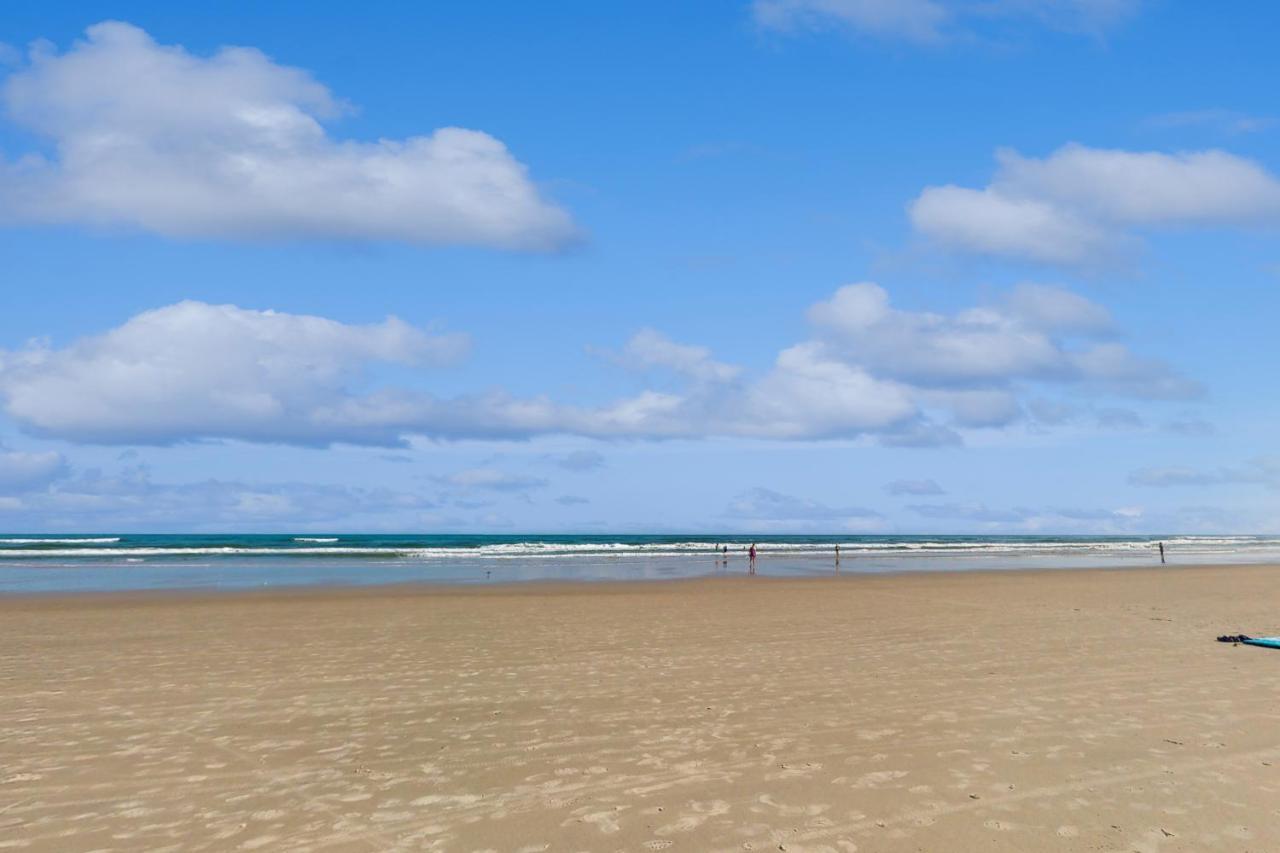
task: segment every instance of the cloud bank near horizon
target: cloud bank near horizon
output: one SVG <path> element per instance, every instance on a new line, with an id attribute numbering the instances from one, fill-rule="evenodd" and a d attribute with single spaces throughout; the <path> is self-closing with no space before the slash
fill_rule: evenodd
<path id="1" fill-rule="evenodd" d="M 521 440 L 555 433 L 597 439 L 747 438 L 786 441 L 869 438 L 900 447 L 959 443 L 959 429 L 1001 428 L 1028 418 L 1053 426 L 1046 391 L 1153 401 L 1194 399 L 1203 389 L 1164 362 L 1142 357 L 1115 339 L 1117 331 L 1107 310 L 1069 291 L 1037 284 L 1022 284 L 990 304 L 946 314 L 897 309 L 879 284 L 848 284 L 807 311 L 813 336 L 781 350 L 762 374 L 717 361 L 708 348 L 674 342 L 654 330 L 640 330 L 611 361 L 643 375 L 657 368 L 675 375 L 678 390 L 651 390 L 596 405 L 558 401 L 546 395 L 520 398 L 496 388 L 446 398 L 426 390 L 434 374 L 467 352 L 467 336 L 423 331 L 392 317 L 379 324 L 358 325 L 312 316 L 189 301 L 141 313 L 115 328 L 59 348 L 38 341 L 16 351 L 0 351 L 0 408 L 30 434 L 87 444 L 164 445 L 213 439 L 315 446 L 336 444 L 400 446 L 411 438 Z M 378 383 L 378 372 L 387 365 L 399 368 L 397 384 Z"/>

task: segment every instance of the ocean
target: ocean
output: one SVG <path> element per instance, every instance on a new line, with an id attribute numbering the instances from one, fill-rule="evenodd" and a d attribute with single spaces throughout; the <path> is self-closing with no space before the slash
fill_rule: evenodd
<path id="1" fill-rule="evenodd" d="M 757 574 L 768 576 L 810 576 L 834 573 L 836 545 L 841 549 L 841 573 L 882 573 L 939 570 L 1114 567 L 1158 565 L 1158 542 L 1163 542 L 1170 565 L 1280 562 L 1280 537 L 1238 536 L 892 536 L 492 535 L 382 535 L 360 534 L 153 535 L 107 534 L 0 534 L 0 594 L 161 589 L 242 589 L 281 586 L 429 583 L 470 584 L 559 580 L 594 581 L 664 579 L 747 573 L 747 547 L 754 542 L 758 548 Z M 715 557 L 717 545 L 730 548 L 727 562 Z"/>

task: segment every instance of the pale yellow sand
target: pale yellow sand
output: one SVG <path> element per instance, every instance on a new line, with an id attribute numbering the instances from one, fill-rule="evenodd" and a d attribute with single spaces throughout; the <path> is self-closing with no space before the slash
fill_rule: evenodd
<path id="1" fill-rule="evenodd" d="M 782 580 L 763 579 L 490 589 L 346 591 L 228 596 L 0 601 L 0 850 L 546 850 L 1129 851 L 1280 850 L 1280 651 L 1217 644 L 1216 633 L 1280 631 L 1280 569 L 1260 567 Z"/>

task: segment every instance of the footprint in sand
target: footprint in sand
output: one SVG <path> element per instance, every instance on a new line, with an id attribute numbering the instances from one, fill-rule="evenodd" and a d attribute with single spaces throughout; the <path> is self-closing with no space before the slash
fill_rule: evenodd
<path id="1" fill-rule="evenodd" d="M 877 771 L 865 774 L 852 782 L 851 787 L 858 788 L 876 788 L 888 782 L 907 776 L 909 771 L 893 770 L 887 771 Z"/>
<path id="2" fill-rule="evenodd" d="M 586 809 L 575 810 L 573 817 L 563 822 L 561 826 L 568 826 L 576 822 L 592 824 L 603 834 L 614 834 L 620 830 L 620 825 L 614 816 L 625 808 L 620 806 L 606 811 L 590 812 Z"/>
<path id="3" fill-rule="evenodd" d="M 1056 834 L 1060 837 L 1065 838 L 1073 838 L 1079 836 L 1079 831 L 1075 826 L 1067 825 L 1063 825 L 1056 830 Z"/>
<path id="4" fill-rule="evenodd" d="M 762 795 L 757 798 L 757 802 L 773 809 L 783 816 L 793 817 L 802 816 L 815 817 L 830 809 L 829 804 L 811 804 L 803 806 L 787 806 L 774 801 L 769 795 Z M 761 813 L 761 809 L 753 807 L 752 812 Z"/>
<path id="5" fill-rule="evenodd" d="M 717 800 L 708 802 L 690 802 L 691 813 L 684 814 L 676 820 L 655 830 L 656 835 L 667 835 L 690 832 L 697 829 L 710 818 L 728 813 L 730 809 L 729 803 Z"/>

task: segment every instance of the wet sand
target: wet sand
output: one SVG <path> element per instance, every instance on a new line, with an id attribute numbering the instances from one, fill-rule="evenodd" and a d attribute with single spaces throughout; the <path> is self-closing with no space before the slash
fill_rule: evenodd
<path id="1" fill-rule="evenodd" d="M 792 580 L 732 578 L 657 583 L 300 591 L 225 595 L 128 595 L 0 600 L 0 850 L 408 850 L 1263 851 L 1280 849 L 1280 652 L 1213 642 L 1220 633 L 1280 634 L 1280 567 L 1218 567 L 1199 569 L 940 574 Z"/>

